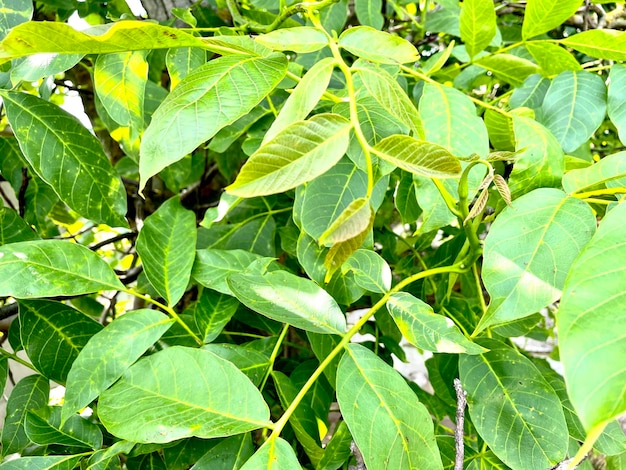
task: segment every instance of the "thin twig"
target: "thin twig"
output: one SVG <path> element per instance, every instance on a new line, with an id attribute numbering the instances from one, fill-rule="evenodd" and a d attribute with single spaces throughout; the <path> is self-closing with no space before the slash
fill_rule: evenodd
<path id="1" fill-rule="evenodd" d="M 455 437 L 455 446 L 456 450 L 454 470 L 463 470 L 464 460 L 464 421 L 465 409 L 467 402 L 466 397 L 466 393 L 463 389 L 461 382 L 458 378 L 454 378 L 454 388 L 456 392 L 457 402 Z"/>
<path id="2" fill-rule="evenodd" d="M 356 470 L 367 470 L 364 461 L 363 457 L 355 442 L 353 440 L 350 447 L 350 449 L 352 453 L 355 457 L 356 462 L 356 466 L 352 468 Z"/>
<path id="3" fill-rule="evenodd" d="M 101 248 L 112 243 L 126 239 L 131 239 L 137 236 L 137 232 L 128 232 L 110 238 L 102 241 L 93 245 L 89 246 L 89 250 L 96 251 Z"/>

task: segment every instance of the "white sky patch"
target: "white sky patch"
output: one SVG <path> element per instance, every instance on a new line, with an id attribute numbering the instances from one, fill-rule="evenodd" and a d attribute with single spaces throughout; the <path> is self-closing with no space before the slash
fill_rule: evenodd
<path id="1" fill-rule="evenodd" d="M 126 0 L 126 2 L 135 16 L 142 17 L 146 17 L 147 13 L 142 4 L 140 0 Z"/>
<path id="2" fill-rule="evenodd" d="M 93 133 L 93 130 L 91 122 L 88 117 L 84 111 L 83 105 L 81 99 L 76 91 L 68 91 L 64 98 L 64 103 L 60 107 L 74 116 L 89 130 Z"/>

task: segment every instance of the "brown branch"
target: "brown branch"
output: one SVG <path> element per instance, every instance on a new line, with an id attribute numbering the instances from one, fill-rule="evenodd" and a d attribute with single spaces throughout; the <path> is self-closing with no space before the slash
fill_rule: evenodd
<path id="1" fill-rule="evenodd" d="M 353 440 L 350 447 L 350 449 L 356 460 L 356 465 L 355 470 L 367 470 L 364 461 L 363 457 L 355 442 Z"/>

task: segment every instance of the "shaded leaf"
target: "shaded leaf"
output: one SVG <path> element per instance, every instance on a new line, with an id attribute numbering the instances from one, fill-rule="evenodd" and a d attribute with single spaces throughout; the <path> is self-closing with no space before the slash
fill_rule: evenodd
<path id="1" fill-rule="evenodd" d="M 153 213 L 145 219 L 144 224 L 137 239 L 137 251 L 141 257 L 146 276 L 154 288 L 166 301 L 170 306 L 174 305 L 181 299 L 188 285 L 195 257 L 196 233 L 197 235 L 195 214 L 182 206 L 179 197 L 173 197 L 166 201 Z"/>
<path id="2" fill-rule="evenodd" d="M 194 308 L 194 320 L 201 337 L 204 343 L 210 343 L 219 335 L 239 306 L 239 302 L 234 298 L 229 295 L 214 291 L 210 289 L 203 289 Z"/>
<path id="3" fill-rule="evenodd" d="M 39 238 L 29 225 L 13 210 L 7 207 L 0 207 L 0 245 L 3 245 L 23 241 L 35 240 Z"/>
<path id="4" fill-rule="evenodd" d="M 241 470 L 297 470 L 301 469 L 298 460 L 294 451 L 288 442 L 279 437 L 275 437 L 267 440 L 256 452 L 241 468 Z"/>
<path id="5" fill-rule="evenodd" d="M 63 72 L 70 69 L 78 63 L 83 58 L 83 54 L 37 54 L 21 59 L 11 67 L 10 75 L 12 83 L 16 84 L 22 81 L 28 81 L 33 82 L 45 77 Z"/>
<path id="6" fill-rule="evenodd" d="M 355 0 L 354 4 L 355 12 L 360 24 L 371 27 L 375 29 L 380 30 L 384 24 L 385 19 L 382 13 L 382 0 Z"/>
<path id="7" fill-rule="evenodd" d="M 286 28 L 278 29 L 269 33 L 256 36 L 255 41 L 271 49 L 278 51 L 292 51 L 300 54 L 304 53 L 313 52 L 328 46 L 328 37 L 323 32 L 316 28 L 307 26 L 301 26 L 296 28 Z"/>
<path id="8" fill-rule="evenodd" d="M 182 47 L 168 50 L 166 57 L 166 64 L 171 83 L 171 89 L 174 89 L 180 82 L 184 78 L 198 68 L 206 63 L 207 59 L 205 50 L 197 47 Z"/>
<path id="9" fill-rule="evenodd" d="M 540 71 L 539 66 L 528 60 L 511 54 L 501 53 L 500 54 L 492 55 L 475 60 L 474 64 L 486 69 L 492 72 L 498 77 L 514 86 L 521 86 L 527 77 Z"/>
<path id="10" fill-rule="evenodd" d="M 546 94 L 542 104 L 540 122 L 548 128 L 557 139 L 565 152 L 572 152 L 588 140 L 604 120 L 606 113 L 606 88 L 604 82 L 600 76 L 586 71 L 574 72 L 566 71 L 554 78 Z"/>
<path id="11" fill-rule="evenodd" d="M 442 464 L 435 440 L 431 418 L 425 406 L 420 403 L 402 377 L 373 353 L 361 345 L 349 344 L 340 362 L 337 374 L 337 400 L 346 423 L 363 457 L 367 468 L 375 469 L 379 468 L 441 470 Z"/>
<path id="12" fill-rule="evenodd" d="M 621 61 L 626 60 L 626 32 L 607 29 L 594 29 L 576 34 L 560 40 L 560 43 L 592 57 L 609 60 Z"/>
<path id="13" fill-rule="evenodd" d="M 253 109 L 283 78 L 287 69 L 287 62 L 284 55 L 276 53 L 268 57 L 250 56 L 225 56 L 212 60 L 184 78 L 179 84 L 165 99 L 154 114 L 142 140 L 140 152 L 140 171 L 141 181 L 140 188 L 144 187 L 147 180 L 167 166 L 179 160 L 214 135 L 222 128 L 232 123 Z M 225 107 L 220 104 L 225 95 L 229 97 L 229 106 Z"/>
<path id="14" fill-rule="evenodd" d="M 563 289 L 563 294 L 557 316 L 560 356 L 563 365 L 568 394 L 584 427 L 587 432 L 607 421 L 618 416 L 626 410 L 626 397 L 623 392 L 626 375 L 625 318 L 623 281 L 626 270 L 623 223 L 626 212 L 626 205 L 620 204 L 607 213 L 594 236 L 573 263 Z"/>
<path id="15" fill-rule="evenodd" d="M 104 290 L 122 290 L 123 286 L 107 263 L 95 253 L 78 244 L 59 240 L 35 240 L 0 246 L 0 296 L 12 296 L 18 298 L 30 298 L 79 295 Z"/>
<path id="16" fill-rule="evenodd" d="M 617 129 L 621 142 L 626 144 L 626 95 L 622 92 L 626 87 L 626 66 L 621 64 L 613 64 L 609 74 L 608 99 L 608 116 Z"/>
<path id="17" fill-rule="evenodd" d="M 514 90 L 509 102 L 512 109 L 517 108 L 524 107 L 532 109 L 536 112 L 540 109 L 544 98 L 550 85 L 550 80 L 538 74 L 532 74 L 524 81 L 523 85 Z"/>
<path id="18" fill-rule="evenodd" d="M 3 39 L 7 33 L 12 28 L 31 19 L 33 12 L 33 3 L 29 0 L 4 0 L 2 10 L 0 13 L 0 39 Z"/>
<path id="19" fill-rule="evenodd" d="M 203 438 L 223 437 L 241 433 L 269 425 L 269 409 L 257 388 L 231 363 L 208 351 L 178 346 L 174 346 L 143 359 L 130 368 L 116 384 L 101 395 L 98 409 L 100 418 L 107 430 L 117 437 L 143 443 L 163 443 L 186 437 L 196 436 Z M 237 400 L 232 399 L 232 390 L 237 390 Z"/>
<path id="20" fill-rule="evenodd" d="M 5 470 L 73 470 L 83 457 L 83 455 L 71 455 L 67 456 L 44 456 L 24 457 L 6 462 L 0 465 L 0 469 Z"/>
<path id="21" fill-rule="evenodd" d="M 279 271 L 267 272 L 261 275 L 257 273 L 247 274 L 234 274 L 229 276 L 227 281 L 231 290 L 242 303 L 253 310 L 274 320 L 286 323 L 305 330 L 320 333 L 341 334 L 346 331 L 346 321 L 343 313 L 333 298 L 325 291 L 312 281 L 281 270 Z"/>
<path id="22" fill-rule="evenodd" d="M 6 415 L 3 426 L 1 438 L 2 448 L 2 455 L 5 456 L 9 454 L 23 451 L 31 442 L 24 431 L 24 422 L 27 412 L 38 409 L 48 404 L 50 390 L 49 381 L 40 375 L 31 375 L 20 380 L 13 389 L 8 399 L 6 406 Z"/>
<path id="23" fill-rule="evenodd" d="M 263 144 L 267 143 L 272 138 L 291 123 L 305 119 L 317 104 L 328 86 L 335 64 L 335 59 L 329 57 L 320 60 L 313 65 L 302 78 L 289 97 L 288 97 L 276 118 L 266 133 L 263 140 Z"/>
<path id="24" fill-rule="evenodd" d="M 321 245 L 329 246 L 346 241 L 357 236 L 366 230 L 370 226 L 371 211 L 368 198 L 357 198 L 351 202 L 322 234 L 318 240 Z"/>
<path id="25" fill-rule="evenodd" d="M 399 292 L 392 295 L 386 303 L 387 308 L 393 319 L 405 338 L 412 344 L 421 349 L 443 353 L 482 354 L 485 349 L 469 340 L 461 333 L 452 320 L 442 315 L 435 314 L 431 306 L 411 295 L 404 292 Z"/>
<path id="26" fill-rule="evenodd" d="M 124 216 L 126 212 L 126 195 L 121 180 L 111 165 L 98 140 L 83 127 L 75 117 L 53 104 L 31 95 L 15 92 L 4 92 L 2 96 L 7 115 L 25 157 L 38 175 L 51 186 L 62 200 L 75 211 L 87 218 L 114 226 L 127 226 Z"/>
<path id="27" fill-rule="evenodd" d="M 43 375 L 56 382 L 65 383 L 72 364 L 91 337 L 102 330 L 102 326 L 86 315 L 63 303 L 44 300 L 21 300 L 19 304 L 21 342 L 31 362 Z"/>
<path id="28" fill-rule="evenodd" d="M 103 435 L 99 427 L 95 424 L 77 415 L 72 416 L 65 424 L 61 425 L 61 408 L 57 406 L 46 406 L 36 410 L 28 411 L 25 421 L 25 432 L 33 443 L 40 445 L 46 445 L 57 444 L 67 446 L 72 446 L 85 448 L 98 449 L 102 447 Z"/>
<path id="29" fill-rule="evenodd" d="M 324 173 L 338 162 L 348 147 L 351 124 L 347 119 L 335 114 L 319 114 L 306 121 L 297 121 L 280 131 L 251 155 L 240 171 L 235 182 L 225 189 L 232 194 L 242 197 L 262 196 L 285 191 L 311 180 Z"/>
<path id="30" fill-rule="evenodd" d="M 528 358 L 524 357 L 521 353 L 495 340 L 489 339 L 479 339 L 478 343 L 490 351 L 481 355 L 461 355 L 459 361 L 460 378 L 466 392 L 470 415 L 474 426 L 496 456 L 514 470 L 549 468 L 565 458 L 568 447 L 568 434 L 565 419 L 559 398 L 549 384 Z"/>
<path id="31" fill-rule="evenodd" d="M 460 16 L 460 32 L 461 38 L 465 44 L 466 49 L 470 57 L 473 57 L 487 47 L 496 34 L 497 29 L 496 20 L 496 16 L 492 0 L 465 0 L 462 5 Z"/>
<path id="32" fill-rule="evenodd" d="M 371 250 L 359 249 L 354 252 L 346 261 L 344 265 L 345 270 L 351 270 L 355 275 L 355 281 L 362 287 L 370 292 L 385 293 L 391 289 L 392 277 L 391 270 L 385 259 L 375 252 Z"/>
<path id="33" fill-rule="evenodd" d="M 356 26 L 346 30 L 339 36 L 338 45 L 344 49 L 357 56 L 371 61 L 386 64 L 411 63 L 419 60 L 419 54 L 414 46 L 409 42 L 401 37 L 382 32 L 368 26 Z"/>
<path id="34" fill-rule="evenodd" d="M 317 467 L 317 470 L 336 470 L 342 466 L 349 458 L 351 453 L 352 436 L 349 431 L 345 421 L 340 421 L 333 433 L 332 437 L 326 446 L 322 458 Z"/>
<path id="35" fill-rule="evenodd" d="M 197 461 L 190 470 L 203 470 L 207 469 L 216 470 L 237 470 L 254 454 L 254 449 L 251 438 L 249 433 L 246 433 L 225 439 L 216 445 Z"/>
<path id="36" fill-rule="evenodd" d="M 582 201 L 566 196 L 564 192 L 556 189 L 542 188 L 533 191 L 513 202 L 513 206 L 505 209 L 493 224 L 485 240 L 482 276 L 485 286 L 491 297 L 491 302 L 476 331 L 480 331 L 489 326 L 518 319 L 533 314 L 560 298 L 567 273 L 580 250 L 591 238 L 595 230 L 596 219 L 589 206 Z"/>
<path id="37" fill-rule="evenodd" d="M 417 140 L 409 136 L 399 135 L 394 135 L 381 140 L 373 149 L 375 154 L 381 158 L 392 163 L 402 169 L 414 174 L 431 178 L 447 178 L 459 176 L 461 172 L 461 166 L 458 159 L 445 148 L 439 145 L 430 142 Z"/>
<path id="38" fill-rule="evenodd" d="M 573 193 L 596 189 L 604 187 L 610 187 L 615 183 L 619 184 L 619 180 L 626 177 L 626 152 L 620 152 L 615 154 L 604 157 L 599 161 L 587 167 L 568 171 L 563 178 L 563 188 L 568 193 Z"/>
<path id="39" fill-rule="evenodd" d="M 532 41 L 525 44 L 526 48 L 543 71 L 545 75 L 550 76 L 557 75 L 565 71 L 577 71 L 583 68 L 573 55 L 565 49 L 556 44 L 548 42 Z"/>
<path id="40" fill-rule="evenodd" d="M 108 470 L 111 461 L 119 462 L 118 454 L 127 454 L 132 450 L 135 445 L 135 443 L 127 441 L 119 441 L 106 448 L 93 453 L 87 462 L 87 470 Z"/>
<path id="41" fill-rule="evenodd" d="M 573 15 L 581 5 L 581 0 L 528 0 L 526 6 L 522 28 L 522 38 L 528 39 L 549 31 L 557 27 Z"/>
<path id="42" fill-rule="evenodd" d="M 103 330 L 93 335 L 75 360 L 67 377 L 66 389 L 62 414 L 63 423 L 76 412 L 87 405 L 112 384 L 169 329 L 173 321 L 160 312 L 153 310 L 143 309 L 126 313 L 113 321 Z M 106 358 L 103 358 L 103 351 L 106 351 Z"/>
<path id="43" fill-rule="evenodd" d="M 249 378 L 252 383 L 257 386 L 262 382 L 266 371 L 270 365 L 269 357 L 250 348 L 227 343 L 223 344 L 207 344 L 202 349 L 207 350 L 224 359 L 232 363 Z"/>

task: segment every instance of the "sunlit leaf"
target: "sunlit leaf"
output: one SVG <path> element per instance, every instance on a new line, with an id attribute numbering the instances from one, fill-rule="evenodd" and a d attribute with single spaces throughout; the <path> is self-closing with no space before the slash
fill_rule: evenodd
<path id="1" fill-rule="evenodd" d="M 420 403 L 403 378 L 395 371 L 373 353 L 360 345 L 349 344 L 340 362 L 337 374 L 337 399 L 343 416 L 358 447 L 362 454 L 367 468 L 375 469 L 379 468 L 439 470 L 443 468 L 435 440 L 432 421 L 426 407 Z"/>
<path id="2" fill-rule="evenodd" d="M 340 35 L 338 43 L 340 47 L 359 57 L 379 63 L 388 64 L 393 64 L 415 62 L 419 59 L 419 54 L 414 46 L 409 42 L 398 36 L 388 34 L 368 26 L 356 26 L 346 30 Z"/>
<path id="3" fill-rule="evenodd" d="M 151 284 L 169 305 L 174 305 L 181 299 L 188 285 L 195 257 L 196 233 L 196 220 L 193 212 L 184 208 L 178 197 L 173 197 L 163 203 L 159 209 L 145 219 L 144 224 L 137 240 L 137 251 L 141 257 L 146 275 Z"/>
<path id="4" fill-rule="evenodd" d="M 209 62 L 184 78 L 162 103 L 154 114 L 151 123 L 146 130 L 141 145 L 140 172 L 142 189 L 148 179 L 170 164 L 179 160 L 211 137 L 222 128 L 234 122 L 253 108 L 276 86 L 286 73 L 287 63 L 284 54 L 276 53 L 268 57 L 250 56 L 224 56 Z M 229 97 L 229 104 L 226 108 L 220 104 L 225 95 Z"/>
<path id="5" fill-rule="evenodd" d="M 626 97 L 622 91 L 626 86 L 626 66 L 621 64 L 613 64 L 609 75 L 608 98 L 608 116 L 617 129 L 621 142 L 626 143 Z"/>
<path id="6" fill-rule="evenodd" d="M 540 70 L 538 66 L 529 60 L 511 54 L 502 53 L 494 55 L 491 55 L 475 60 L 474 64 L 486 69 L 493 73 L 498 77 L 507 82 L 515 86 L 520 86 L 528 76 L 538 73 Z"/>
<path id="7" fill-rule="evenodd" d="M 565 71 L 577 71 L 583 68 L 573 55 L 565 49 L 556 44 L 548 42 L 530 41 L 525 46 L 539 66 L 541 67 L 545 75 L 550 76 L 557 75 Z"/>
<path id="8" fill-rule="evenodd" d="M 8 461 L 0 465 L 0 469 L 5 470 L 73 470 L 83 457 L 82 455 L 69 455 L 67 456 L 38 456 L 24 457 L 14 460 Z"/>
<path id="9" fill-rule="evenodd" d="M 296 455 L 294 451 L 288 442 L 279 437 L 274 437 L 267 440 L 245 464 L 239 470 L 298 470 L 302 468 L 299 464 Z"/>
<path id="10" fill-rule="evenodd" d="M 368 228 L 371 216 L 371 211 L 368 198 L 357 198 L 351 202 L 323 233 L 319 238 L 319 243 L 323 245 L 329 246 L 340 243 L 355 237 L 363 232 Z"/>
<path id="11" fill-rule="evenodd" d="M 626 32 L 610 29 L 594 29 L 581 32 L 560 40 L 560 43 L 592 57 L 609 60 L 621 61 L 626 60 Z"/>
<path id="12" fill-rule="evenodd" d="M 46 445 L 57 444 L 66 446 L 85 447 L 94 449 L 98 449 L 102 447 L 103 437 L 102 432 L 97 425 L 77 415 L 72 416 L 65 424 L 61 425 L 61 408 L 57 406 L 47 406 L 39 409 L 28 412 L 25 421 L 25 429 L 26 433 L 32 442 L 39 445 Z"/>
<path id="13" fill-rule="evenodd" d="M 193 436 L 204 438 L 223 437 L 241 433 L 269 425 L 269 409 L 257 388 L 231 363 L 208 351 L 174 346 L 143 359 L 127 370 L 116 384 L 101 395 L 98 408 L 99 417 L 109 432 L 120 438 L 145 443 L 162 443 Z M 236 389 L 237 400 L 233 400 L 232 393 Z"/>
<path id="14" fill-rule="evenodd" d="M 566 192 L 572 193 L 612 186 L 616 183 L 619 184 L 621 179 L 626 178 L 626 152 L 620 152 L 605 157 L 596 163 L 585 168 L 575 169 L 567 172 L 563 178 L 563 187 Z"/>
<path id="15" fill-rule="evenodd" d="M 568 447 L 568 432 L 560 400 L 549 384 L 528 358 L 502 343 L 491 339 L 482 339 L 476 342 L 490 351 L 481 355 L 461 355 L 459 361 L 460 378 L 466 392 L 470 415 L 474 426 L 493 452 L 513 470 L 547 469 L 565 458 Z"/>
<path id="16" fill-rule="evenodd" d="M 7 207 L 0 207 L 0 245 L 23 241 L 34 240 L 39 238 L 35 232 L 31 228 L 15 211 Z"/>
<path id="17" fill-rule="evenodd" d="M 347 260 L 344 265 L 344 269 L 352 271 L 355 275 L 355 281 L 362 287 L 370 292 L 385 293 L 390 290 L 392 281 L 392 273 L 390 268 L 386 261 L 376 252 L 371 250 L 359 249 L 352 254 Z"/>
<path id="18" fill-rule="evenodd" d="M 585 202 L 569 197 L 558 189 L 541 188 L 533 191 L 515 200 L 512 206 L 505 209 L 493 224 L 485 241 L 482 277 L 492 299 L 488 310 L 478 326 L 479 331 L 489 326 L 531 315 L 560 298 L 569 269 L 582 247 L 591 239 L 596 227 L 596 219 L 590 208 Z"/>
<path id="19" fill-rule="evenodd" d="M 465 44 L 466 49 L 471 58 L 487 47 L 495 35 L 497 29 L 495 12 L 493 2 L 489 0 L 465 0 L 462 5 L 460 16 L 460 30 L 461 38 Z"/>
<path id="20" fill-rule="evenodd" d="M 286 323 L 305 330 L 320 333 L 341 334 L 346 331 L 346 325 L 345 316 L 333 298 L 325 291 L 312 281 L 289 273 L 285 271 L 280 270 L 265 273 L 261 275 L 257 273 L 229 275 L 227 282 L 231 290 L 242 303 L 253 310 L 274 320 Z"/>
<path id="21" fill-rule="evenodd" d="M 21 59 L 18 64 L 13 66 L 10 73 L 11 81 L 16 84 L 22 81 L 28 81 L 33 82 L 45 77 L 63 72 L 70 69 L 78 63 L 83 58 L 83 54 L 63 54 L 46 53 L 42 54 L 37 54 Z"/>
<path id="22" fill-rule="evenodd" d="M 215 339 L 221 332 L 233 315 L 239 306 L 239 302 L 229 295 L 214 291 L 210 289 L 203 289 L 194 308 L 194 320 L 201 337 L 205 343 L 209 343 Z"/>
<path id="23" fill-rule="evenodd" d="M 174 89 L 180 82 L 184 78 L 196 69 L 206 63 L 207 57 L 206 51 L 197 47 L 187 47 L 185 48 L 177 48 L 168 50 L 166 57 L 166 64 L 171 83 L 171 89 Z"/>
<path id="24" fill-rule="evenodd" d="M 192 273 L 193 279 L 200 284 L 224 294 L 233 295 L 226 281 L 227 277 L 231 274 L 240 273 L 254 261 L 263 257 L 259 255 L 242 250 L 229 250 L 203 249 L 197 251 Z"/>
<path id="25" fill-rule="evenodd" d="M 50 185 L 64 202 L 78 213 L 89 219 L 115 226 L 125 226 L 126 196 L 121 180 L 111 165 L 98 140 L 83 127 L 75 117 L 53 104 L 29 94 L 14 92 L 3 92 L 2 96 L 7 115 L 25 157 L 40 177 Z"/>
<path id="26" fill-rule="evenodd" d="M 319 114 L 306 121 L 297 121 L 279 132 L 252 155 L 244 165 L 234 183 L 225 189 L 231 193 L 241 197 L 261 196 L 285 191 L 311 180 L 324 173 L 339 161 L 348 147 L 351 124 L 347 119 L 335 114 Z"/>
<path id="27" fill-rule="evenodd" d="M 581 5 L 581 0 L 528 0 L 524 14 L 524 19 L 522 27 L 522 35 L 525 40 L 549 31 L 560 25 L 574 14 Z"/>
<path id="28" fill-rule="evenodd" d="M 66 390 L 62 414 L 62 418 L 64 422 L 77 411 L 86 406 L 102 392 L 111 385 L 151 346 L 169 329 L 173 321 L 163 314 L 154 310 L 143 309 L 127 313 L 116 319 L 103 330 L 92 336 L 73 363 L 67 377 Z M 104 349 L 108 352 L 104 361 L 102 355 Z"/>
<path id="29" fill-rule="evenodd" d="M 328 37 L 320 30 L 312 27 L 302 26 L 295 28 L 286 28 L 280 29 L 255 37 L 255 41 L 274 50 L 281 51 L 292 51 L 298 53 L 305 53 L 317 51 L 328 45 Z"/>
<path id="30" fill-rule="evenodd" d="M 18 298 L 30 298 L 79 295 L 104 290 L 121 290 L 123 286 L 107 263 L 95 253 L 80 245 L 60 240 L 36 240 L 14 243 L 0 247 L 0 296 L 12 296 Z"/>
<path id="31" fill-rule="evenodd" d="M 618 416 L 626 410 L 626 396 L 623 392 L 626 375 L 625 319 L 623 279 L 626 272 L 623 223 L 626 212 L 626 205 L 620 204 L 609 212 L 601 222 L 597 232 L 573 263 L 563 289 L 563 295 L 557 316 L 560 356 L 563 363 L 568 394 L 586 431 L 590 430 L 604 422 Z"/>

